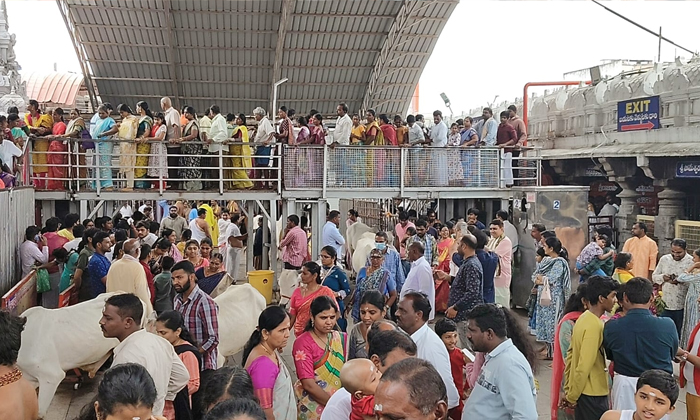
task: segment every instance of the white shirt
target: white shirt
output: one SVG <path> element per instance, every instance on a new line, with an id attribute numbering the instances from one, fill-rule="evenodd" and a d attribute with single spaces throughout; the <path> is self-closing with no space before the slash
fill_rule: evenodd
<path id="1" fill-rule="evenodd" d="M 431 330 L 426 322 L 422 327 L 412 334 L 411 336 L 417 347 L 417 358 L 429 361 L 435 368 L 442 378 L 447 390 L 448 402 L 448 407 L 450 409 L 459 405 L 460 396 L 455 386 L 451 371 L 451 367 L 448 353 L 445 345 L 433 330 Z M 426 260 L 422 257 L 421 260 Z"/>
<path id="2" fill-rule="evenodd" d="M 265 141 L 270 140 L 270 144 L 274 143 L 274 137 L 270 138 L 270 134 L 275 132 L 275 131 L 269 119 L 265 116 L 259 121 L 258 126 L 255 132 L 254 143 L 262 143 Z"/>
<path id="3" fill-rule="evenodd" d="M 414 123 L 413 126 L 408 128 L 408 134 L 409 144 L 413 145 L 414 143 L 421 142 L 425 140 L 424 134 L 422 129 L 419 125 Z"/>
<path id="4" fill-rule="evenodd" d="M 36 263 L 43 264 L 48 262 L 49 258 L 49 251 L 48 246 L 43 246 L 40 250 L 36 242 L 25 240 L 20 246 L 20 253 L 22 272 L 22 277 L 25 277 L 33 268 Z"/>
<path id="5" fill-rule="evenodd" d="M 133 216 L 133 211 L 130 205 L 126 204 L 120 208 L 119 212 L 122 216 L 123 217 L 128 219 L 129 218 Z"/>
<path id="6" fill-rule="evenodd" d="M 619 209 L 614 205 L 607 203 L 602 207 L 602 208 L 599 213 L 598 216 L 602 217 L 605 216 L 614 216 L 618 213 Z"/>
<path id="7" fill-rule="evenodd" d="M 664 282 L 663 276 L 675 274 L 677 277 L 683 274 L 694 264 L 693 259 L 690 253 L 686 253 L 686 255 L 679 261 L 674 260 L 672 255 L 668 254 L 661 257 L 652 275 L 652 279 L 654 283 L 661 285 L 663 293 L 663 300 L 666 304 L 667 310 L 685 310 L 685 305 L 686 297 L 689 287 L 689 283 L 685 283 L 673 284 L 669 282 Z"/>
<path id="8" fill-rule="evenodd" d="M 226 231 L 225 237 L 224 241 L 225 239 L 226 246 L 230 246 L 228 242 L 230 237 L 238 237 L 242 236 L 238 225 L 234 223 L 230 223 Z"/>
<path id="9" fill-rule="evenodd" d="M 167 134 L 166 139 L 171 140 L 169 139 L 178 138 L 181 134 L 181 129 L 180 114 L 175 108 L 171 107 L 164 111 L 165 123 L 167 127 Z M 180 148 L 179 144 L 177 147 Z M 171 147 L 176 147 L 174 146 L 168 146 Z"/>
<path id="10" fill-rule="evenodd" d="M 420 258 L 411 264 L 411 268 L 401 291 L 400 298 L 402 299 L 408 291 L 413 291 L 422 293 L 427 295 L 431 305 L 431 311 L 429 321 L 435 318 L 435 289 L 431 264 L 424 258 Z"/>
<path id="11" fill-rule="evenodd" d="M 161 416 L 163 411 L 165 400 L 173 401 L 176 394 L 186 386 L 189 380 L 189 373 L 169 342 L 163 338 L 142 329 L 131 334 L 127 338 L 114 348 L 114 358 L 112 366 L 129 363 L 139 364 L 146 368 L 153 379 L 157 390 L 157 397 L 152 411 L 154 415 Z"/>
<path id="12" fill-rule="evenodd" d="M 214 152 L 217 153 L 221 150 L 228 151 L 230 146 L 221 144 L 228 139 L 228 134 L 227 126 L 225 118 L 219 112 L 211 121 L 211 127 L 208 133 L 208 139 L 213 142 L 207 147 L 210 153 Z"/>
<path id="13" fill-rule="evenodd" d="M 14 162 L 13 157 L 18 157 L 22 156 L 22 152 L 12 141 L 8 140 L 3 140 L 0 144 L 0 160 L 6 165 L 7 165 L 10 171 L 14 171 Z"/>
<path id="14" fill-rule="evenodd" d="M 218 220 L 218 228 L 220 233 L 226 233 L 228 228 L 231 224 L 230 220 L 226 220 L 222 218 Z M 219 240 L 219 245 L 221 248 L 221 245 L 226 243 L 227 238 L 222 237 L 226 235 L 220 235 Z"/>
<path id="15" fill-rule="evenodd" d="M 321 415 L 321 420 L 349 420 L 352 410 L 351 401 L 352 395 L 344 388 L 340 388 L 329 399 Z"/>
<path id="16" fill-rule="evenodd" d="M 338 117 L 333 135 L 333 140 L 338 143 L 344 145 L 348 145 L 353 125 L 352 120 L 347 113 L 342 117 Z"/>
<path id="17" fill-rule="evenodd" d="M 152 233 L 149 233 L 145 238 L 141 239 L 140 238 L 140 243 L 143 244 L 147 244 L 152 247 L 155 242 L 157 241 L 158 237 L 158 236 Z"/>
<path id="18" fill-rule="evenodd" d="M 438 147 L 446 147 L 448 138 L 447 137 L 449 131 L 444 121 L 439 121 L 441 122 L 432 127 L 430 133 L 430 137 L 432 141 L 431 146 Z"/>
<path id="19" fill-rule="evenodd" d="M 82 240 L 83 239 L 79 237 L 72 240 L 63 245 L 63 248 L 70 252 L 72 250 L 77 252 L 79 245 Z"/>
<path id="20" fill-rule="evenodd" d="M 337 226 L 332 221 L 327 221 L 323 228 L 322 233 L 322 246 L 331 246 L 335 249 L 338 256 L 342 255 L 341 254 L 342 248 L 345 243 L 345 240 L 341 234 Z"/>

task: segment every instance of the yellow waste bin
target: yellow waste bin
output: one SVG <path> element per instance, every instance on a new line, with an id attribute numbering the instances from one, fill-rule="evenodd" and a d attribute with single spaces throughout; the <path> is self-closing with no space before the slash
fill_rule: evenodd
<path id="1" fill-rule="evenodd" d="M 267 305 L 271 304 L 272 300 L 273 287 L 274 279 L 274 271 L 268 270 L 258 270 L 254 271 L 247 272 L 249 284 L 261 293 L 265 297 Z"/>

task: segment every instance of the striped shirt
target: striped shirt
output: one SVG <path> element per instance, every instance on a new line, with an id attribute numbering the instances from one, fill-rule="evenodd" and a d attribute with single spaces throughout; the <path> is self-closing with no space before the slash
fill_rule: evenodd
<path id="1" fill-rule="evenodd" d="M 217 362 L 219 337 L 218 328 L 218 307 L 212 298 L 195 285 L 189 297 L 184 302 L 181 294 L 177 294 L 174 300 L 174 309 L 181 313 L 185 321 L 186 326 L 194 338 L 204 351 L 203 358 L 203 370 L 212 370 L 217 369 Z"/>
<path id="2" fill-rule="evenodd" d="M 307 235 L 305 231 L 299 227 L 296 226 L 289 231 L 279 245 L 284 248 L 282 259 L 283 261 L 295 267 L 301 267 L 308 252 L 308 248 Z"/>

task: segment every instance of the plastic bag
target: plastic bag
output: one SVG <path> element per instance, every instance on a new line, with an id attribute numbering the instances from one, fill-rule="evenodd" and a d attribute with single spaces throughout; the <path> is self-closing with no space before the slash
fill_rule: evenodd
<path id="1" fill-rule="evenodd" d="M 48 271 L 45 269 L 38 269 L 36 274 L 37 280 L 37 293 L 43 293 L 47 292 L 51 290 L 51 288 Z"/>
<path id="2" fill-rule="evenodd" d="M 540 294 L 539 302 L 540 306 L 547 307 L 551 305 L 551 293 L 549 283 L 547 278 L 543 276 L 543 287 Z"/>

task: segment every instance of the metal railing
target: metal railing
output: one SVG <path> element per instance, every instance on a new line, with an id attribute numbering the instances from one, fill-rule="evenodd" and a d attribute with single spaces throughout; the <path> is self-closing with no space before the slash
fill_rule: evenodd
<path id="1" fill-rule="evenodd" d="M 512 186 L 541 186 L 540 149 L 522 148 L 520 156 L 510 159 L 503 149 L 492 147 L 442 147 L 347 146 L 313 145 L 293 146 L 271 145 L 271 155 L 256 155 L 255 144 L 225 143 L 231 150 L 209 153 L 203 142 L 188 142 L 169 149 L 164 142 L 111 139 L 94 141 L 95 148 L 85 149 L 86 141 L 78 139 L 50 139 L 34 137 L 29 142 L 25 158 L 26 182 L 39 190 L 95 191 L 99 195 L 102 191 L 142 189 L 153 189 L 162 194 L 166 189 L 195 191 L 206 190 L 220 192 L 253 188 L 279 192 L 283 189 L 293 191 L 321 191 L 324 197 L 327 190 L 341 191 L 360 190 L 415 191 L 433 190 L 498 189 Z"/>

